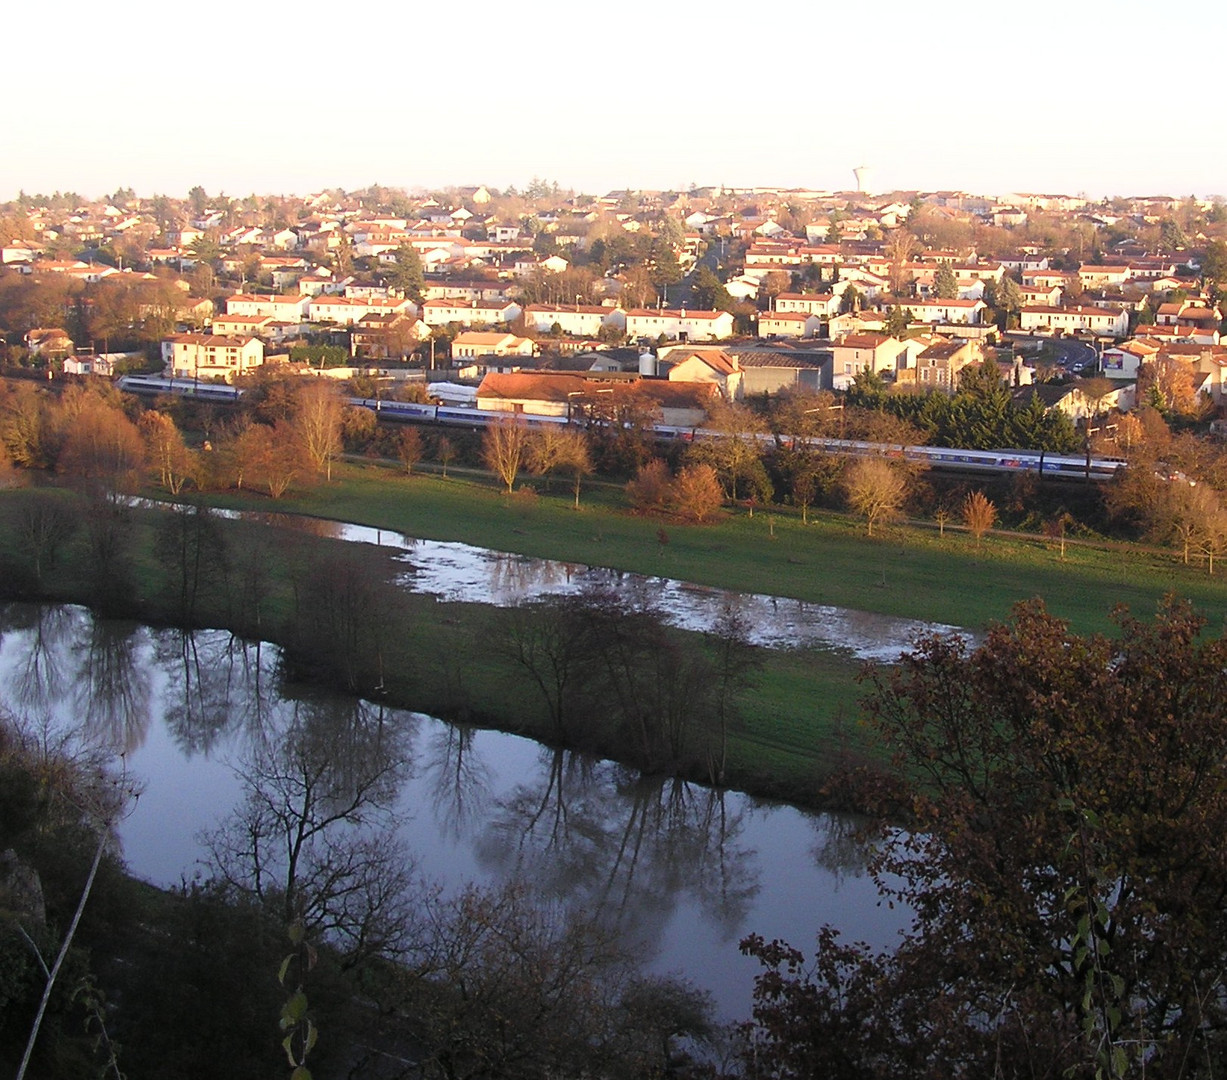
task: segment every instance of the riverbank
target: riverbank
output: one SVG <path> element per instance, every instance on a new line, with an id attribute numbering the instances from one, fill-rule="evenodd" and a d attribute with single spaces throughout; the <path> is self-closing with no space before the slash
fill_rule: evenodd
<path id="1" fill-rule="evenodd" d="M 125 525 L 125 558 L 100 579 L 91 550 L 90 527 L 84 522 L 45 562 L 41 581 L 36 579 L 23 526 L 33 508 L 49 501 L 84 520 L 87 510 L 75 494 L 59 489 L 9 491 L 0 496 L 0 591 L 8 598 L 86 604 L 111 615 L 161 625 L 223 628 L 242 636 L 284 645 L 291 674 L 462 724 L 493 728 L 638 764 L 615 730 L 591 712 L 560 737 L 543 696 L 506 646 L 517 629 L 518 612 L 475 603 L 446 603 L 389 584 L 405 571 L 393 549 L 341 541 L 305 530 L 249 521 L 208 519 L 206 536 L 193 542 L 184 533 L 193 523 L 161 510 L 132 509 Z M 725 783 L 732 788 L 810 806 L 823 806 L 822 781 L 836 760 L 865 750 L 854 729 L 859 663 L 840 652 L 818 648 L 761 652 L 764 664 L 754 689 L 742 695 L 729 723 Z M 713 645 L 701 634 L 666 629 L 667 638 L 682 654 L 710 658 Z M 710 781 L 709 765 L 697 751 L 667 768 L 694 779 Z M 179 572 L 186 558 L 198 567 L 190 583 Z M 182 606 L 185 587 L 195 596 L 188 611 Z"/>
<path id="2" fill-rule="evenodd" d="M 808 525 L 792 509 L 733 510 L 711 525 L 687 526 L 628 514 L 622 490 L 603 485 L 584 495 L 579 513 L 558 484 L 554 496 L 523 491 L 509 499 L 489 481 L 405 475 L 379 464 L 341 466 L 334 482 L 272 502 L 258 495 L 209 495 L 210 504 L 240 509 L 279 510 L 397 530 L 420 538 L 461 541 L 497 550 L 668 577 L 731 590 L 779 596 L 979 630 L 991 622 L 1007 619 L 1014 603 L 1039 596 L 1078 633 L 1112 632 L 1111 609 L 1120 602 L 1147 616 L 1170 591 L 1186 597 L 1216 625 L 1227 617 L 1227 579 L 1140 546 L 1068 544 L 1062 560 L 1059 541 L 990 534 L 980 543 L 961 530 L 896 525 L 869 539 L 862 520 L 838 513 L 810 512 Z"/>
<path id="3" fill-rule="evenodd" d="M 731 513 L 715 526 L 686 527 L 628 515 L 615 488 L 600 487 L 576 513 L 565 495 L 504 495 L 480 480 L 405 475 L 374 465 L 345 465 L 334 482 L 275 502 L 257 495 L 210 495 L 211 505 L 357 522 L 425 538 L 455 540 L 538 556 L 979 629 L 1021 600 L 1039 594 L 1080 633 L 1110 629 L 1109 609 L 1120 601 L 1147 615 L 1169 590 L 1186 595 L 1217 624 L 1227 616 L 1226 591 L 1216 579 L 1150 555 L 1134 560 L 1089 548 L 1069 549 L 1065 562 L 1044 542 L 990 537 L 979 547 L 968 536 L 899 527 L 882 538 L 865 539 L 862 523 L 837 514 L 814 514 L 807 526 L 790 512 Z M 181 570 L 188 537 L 168 538 L 162 512 L 135 512 L 127 553 L 133 588 L 123 600 L 100 589 L 82 530 L 63 547 L 58 561 L 34 581 L 21 519 L 30 500 L 51 494 L 71 504 L 76 496 L 59 490 L 0 494 L 0 553 L 15 572 L 5 575 L 8 596 L 86 603 L 156 624 L 214 626 L 291 647 L 299 673 L 450 720 L 511 731 L 549 743 L 560 741 L 540 693 L 498 643 L 508 638 L 512 614 L 477 604 L 449 604 L 399 591 L 394 611 L 383 613 L 369 594 L 351 596 L 353 620 L 366 623 L 367 640 L 347 666 L 319 642 L 305 650 L 294 606 L 312 573 L 329 578 L 343 561 L 350 581 L 385 581 L 399 572 L 393 552 L 363 545 L 340 547 L 337 540 L 250 522 L 212 522 L 232 556 L 227 573 L 205 574 L 195 585 L 191 612 L 183 611 Z M 811 806 L 827 805 L 822 784 L 837 763 L 873 756 L 857 723 L 860 663 L 838 649 L 765 650 L 755 687 L 743 693 L 729 730 L 725 782 L 735 788 Z M 592 724 L 567 734 L 569 744 L 624 761 L 628 755 L 612 733 Z M 675 639 L 708 649 L 701 636 L 672 631 Z M 710 779 L 693 763 L 680 770 L 697 779 Z"/>

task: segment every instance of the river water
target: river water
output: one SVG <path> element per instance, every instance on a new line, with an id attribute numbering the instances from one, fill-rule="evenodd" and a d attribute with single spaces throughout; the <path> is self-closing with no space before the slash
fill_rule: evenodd
<path id="1" fill-rule="evenodd" d="M 416 539 L 394 531 L 293 515 L 251 514 L 264 521 L 344 541 L 369 543 L 399 550 L 406 570 L 401 580 L 404 587 L 451 602 L 487 603 L 506 607 L 543 596 L 607 590 L 651 606 L 670 623 L 685 630 L 712 630 L 726 610 L 734 609 L 750 643 L 773 648 L 816 646 L 844 650 L 859 659 L 892 662 L 925 633 L 957 633 L 972 639 L 967 631 L 951 626 L 767 595 L 741 593 L 670 579 L 491 550 L 462 543 Z"/>
<path id="2" fill-rule="evenodd" d="M 462 729 L 425 716 L 282 683 L 275 647 L 238 642 L 225 632 L 154 630 L 132 623 L 96 620 L 84 608 L 11 605 L 0 610 L 0 705 L 42 742 L 102 748 L 143 787 L 142 794 L 120 828 L 124 856 L 133 874 L 167 887 L 208 872 L 209 834 L 276 772 L 289 747 L 315 746 L 336 785 L 355 784 L 376 745 L 387 770 L 389 819 L 419 873 L 452 892 L 471 882 L 490 885 L 521 877 L 545 898 L 603 918 L 654 972 L 679 972 L 711 992 L 723 1017 L 747 1017 L 756 965 L 739 955 L 737 942 L 751 932 L 810 948 L 818 926 L 831 922 L 852 938 L 887 947 L 894 942 L 904 916 L 880 903 L 850 818 L 808 812 L 677 781 L 643 778 L 627 768 L 500 733 Z"/>

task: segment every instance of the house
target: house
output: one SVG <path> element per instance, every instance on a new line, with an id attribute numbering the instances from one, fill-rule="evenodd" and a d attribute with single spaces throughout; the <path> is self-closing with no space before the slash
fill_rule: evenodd
<path id="1" fill-rule="evenodd" d="M 264 363 L 264 350 L 262 342 L 253 337 L 236 337 L 190 333 L 172 336 L 161 343 L 162 357 L 168 374 L 175 378 L 208 379 L 221 378 L 228 382 Z"/>
<path id="2" fill-rule="evenodd" d="M 780 313 L 800 313 L 828 318 L 839 313 L 840 297 L 834 293 L 817 293 L 813 294 L 803 293 L 781 292 L 775 297 L 775 312 Z"/>
<path id="3" fill-rule="evenodd" d="M 832 388 L 832 355 L 829 349 L 793 347 L 786 343 L 775 346 L 764 347 L 759 345 L 729 348 L 728 353 L 737 363 L 742 372 L 741 390 L 743 395 L 772 394 L 791 389 L 814 391 Z"/>
<path id="4" fill-rule="evenodd" d="M 831 346 L 834 375 L 854 377 L 866 368 L 875 373 L 896 373 L 903 365 L 908 351 L 901 341 L 889 335 L 878 333 L 852 333 L 843 336 Z"/>
<path id="5" fill-rule="evenodd" d="M 761 313 L 758 320 L 758 334 L 759 338 L 787 337 L 804 338 L 817 336 L 823 324 L 823 320 L 816 315 L 795 311 L 778 311 Z"/>
<path id="6" fill-rule="evenodd" d="M 916 321 L 934 324 L 948 324 L 979 325 L 987 306 L 981 299 L 916 299 L 906 301 L 906 306 L 910 308 Z"/>
<path id="7" fill-rule="evenodd" d="M 473 326 L 487 326 L 510 323 L 520 316 L 522 310 L 520 306 L 508 300 L 483 300 L 431 299 L 422 304 L 422 317 L 429 327 L 445 326 L 451 323 Z"/>
<path id="8" fill-rule="evenodd" d="M 508 356 L 531 357 L 534 352 L 534 343 L 531 339 L 518 337 L 510 333 L 467 331 L 459 334 L 452 342 L 451 350 L 453 359 L 476 358 L 488 356 Z"/>
<path id="9" fill-rule="evenodd" d="M 526 329 L 538 333 L 551 333 L 556 325 L 564 334 L 576 337 L 596 337 L 604 326 L 613 326 L 624 332 L 626 324 L 626 313 L 619 308 L 595 305 L 573 305 L 529 304 L 524 309 L 524 320 Z"/>
<path id="10" fill-rule="evenodd" d="M 1075 306 L 1068 307 L 1026 306 L 1020 310 L 1020 329 L 1024 331 L 1036 331 L 1052 333 L 1067 332 L 1087 332 L 1111 335 L 1122 339 L 1129 331 L 1129 315 L 1122 309 Z"/>
<path id="11" fill-rule="evenodd" d="M 720 348 L 679 345 L 660 349 L 658 354 L 661 372 L 671 382 L 711 383 L 715 385 L 725 400 L 734 401 L 742 396 L 741 388 L 742 376 L 737 360 Z"/>
<path id="12" fill-rule="evenodd" d="M 29 330 L 24 336 L 23 341 L 31 356 L 58 357 L 69 355 L 75 350 L 74 342 L 62 328 L 37 328 Z"/>
<path id="13" fill-rule="evenodd" d="M 936 390 L 951 393 L 957 388 L 961 373 L 968 364 L 983 362 L 984 356 L 983 348 L 978 341 L 948 340 L 942 339 L 932 344 L 919 353 L 915 361 L 915 366 L 898 371 L 896 378 L 900 385 L 911 384 L 921 391 Z"/>
<path id="14" fill-rule="evenodd" d="M 615 415 L 624 407 L 647 412 L 660 423 L 682 427 L 695 427 L 703 423 L 718 394 L 715 385 L 645 379 L 635 374 L 619 378 L 604 374 L 526 372 L 508 373 L 491 372 L 484 377 L 477 393 L 477 407 L 481 409 L 579 419 L 591 411 L 606 415 Z"/>
<path id="15" fill-rule="evenodd" d="M 291 322 L 301 322 L 307 318 L 311 297 L 303 294 L 282 295 L 278 294 L 236 294 L 226 298 L 226 315 L 268 315 L 280 321 Z"/>
<path id="16" fill-rule="evenodd" d="M 1043 402 L 1047 410 L 1063 412 L 1076 423 L 1084 421 L 1088 418 L 1101 416 L 1112 409 L 1127 411 L 1134 407 L 1136 400 L 1136 388 L 1135 384 L 1123 385 L 1102 396 L 1096 396 L 1085 393 L 1080 382 L 1068 384 L 1039 383 L 1017 388 L 1011 394 L 1014 404 L 1021 408 L 1027 408 L 1036 396 Z"/>
<path id="17" fill-rule="evenodd" d="M 350 338 L 352 356 L 373 359 L 402 358 L 410 354 L 418 344 L 430 337 L 431 331 L 423 320 L 405 312 L 381 313 L 373 312 L 367 314 L 353 326 Z"/>
<path id="18" fill-rule="evenodd" d="M 724 340 L 733 336 L 734 319 L 730 312 L 678 309 L 631 309 L 626 316 L 626 332 L 629 337 L 656 339 L 662 337 L 682 341 L 705 341 Z"/>
<path id="19" fill-rule="evenodd" d="M 1112 266 L 1104 265 L 1082 264 L 1078 271 L 1078 277 L 1084 288 L 1101 288 L 1107 286 L 1121 286 L 1131 279 L 1132 273 L 1128 265 L 1116 265 Z"/>
<path id="20" fill-rule="evenodd" d="M 63 371 L 65 375 L 92 375 L 109 378 L 113 378 L 115 374 L 115 362 L 114 355 L 104 355 L 92 354 L 66 357 L 63 362 Z"/>
<path id="21" fill-rule="evenodd" d="M 271 328 L 276 321 L 271 315 L 222 315 L 214 318 L 211 325 L 212 333 L 216 335 L 244 337 L 259 337 L 263 338 L 271 336 Z"/>
<path id="22" fill-rule="evenodd" d="M 416 314 L 417 309 L 411 300 L 404 298 L 388 298 L 374 297 L 362 298 L 339 296 L 320 296 L 310 300 L 308 307 L 309 320 L 314 323 L 329 322 L 342 326 L 352 325 L 371 313 L 388 314 Z"/>
<path id="23" fill-rule="evenodd" d="M 1140 339 L 1133 339 L 1103 350 L 1101 361 L 1102 374 L 1107 378 L 1122 381 L 1136 380 L 1142 364 L 1152 360 L 1160 351 L 1159 343 Z"/>

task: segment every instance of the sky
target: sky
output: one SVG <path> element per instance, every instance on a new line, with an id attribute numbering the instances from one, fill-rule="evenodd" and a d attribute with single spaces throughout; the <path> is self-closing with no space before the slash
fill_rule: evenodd
<path id="1" fill-rule="evenodd" d="M 1060 5 L 930 4 L 884 0 L 869 6 L 818 0 L 780 0 L 770 5 L 633 0 L 603 5 L 523 0 L 518 5 L 472 0 L 461 8 L 371 0 L 359 5 L 222 0 L 196 6 L 131 0 L 89 5 L 22 4 L 6 17 L 7 41 L 44 44 L 7 50 L 4 66 L 11 104 L 0 119 L 0 201 L 26 193 L 72 190 L 93 198 L 123 187 L 181 197 L 194 185 L 233 196 L 383 185 L 413 189 L 465 184 L 524 187 L 536 176 L 584 192 L 715 184 L 845 190 L 854 187 L 853 166 L 868 165 L 870 191 L 959 189 L 988 195 L 1021 191 L 1102 195 L 1227 194 L 1227 141 L 1219 138 L 1215 113 L 1194 90 L 1201 74 L 1137 58 L 1150 50 L 1161 12 L 1135 0 L 1068 0 Z M 1206 0 L 1182 3 L 1178 24 L 1198 39 L 1215 42 L 1227 27 L 1227 9 Z"/>

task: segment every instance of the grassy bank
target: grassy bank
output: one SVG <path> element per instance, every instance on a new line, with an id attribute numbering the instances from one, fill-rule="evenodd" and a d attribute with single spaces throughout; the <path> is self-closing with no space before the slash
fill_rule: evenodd
<path id="1" fill-rule="evenodd" d="M 576 513 L 564 493 L 506 496 L 483 480 L 401 475 L 378 465 L 343 466 L 332 483 L 277 501 L 234 493 L 209 499 L 218 505 L 357 522 L 431 539 L 461 540 L 486 547 L 980 629 L 990 620 L 1007 618 L 1013 602 L 1039 595 L 1080 633 L 1111 629 L 1109 610 L 1119 601 L 1148 614 L 1169 590 L 1188 596 L 1219 627 L 1227 615 L 1227 589 L 1201 571 L 1154 555 L 1069 546 L 1064 562 L 1049 543 L 989 536 L 979 547 L 965 534 L 900 527 L 869 541 L 859 521 L 832 514 L 815 514 L 806 526 L 791 512 L 734 512 L 713 526 L 681 526 L 628 515 L 617 488 L 598 487 Z M 379 674 L 363 674 L 358 689 L 377 687 L 389 703 L 550 740 L 553 735 L 542 696 L 496 644 L 507 639 L 509 613 L 479 605 L 449 604 L 397 591 L 396 611 L 379 635 Z M 769 651 L 755 688 L 744 694 L 729 736 L 728 780 L 733 787 L 808 803 L 820 802 L 821 780 L 837 761 L 871 753 L 856 722 L 860 663 L 838 650 Z M 397 571 L 390 552 L 266 524 L 228 521 L 221 526 L 233 566 L 201 593 L 189 621 L 293 644 L 296 596 L 345 560 L 360 580 L 381 580 Z M 56 566 L 34 583 L 19 523 L 33 492 L 0 492 L 0 557 L 9 569 L 7 593 L 81 602 L 97 600 L 98 584 L 82 528 L 64 547 Z M 133 586 L 123 612 L 158 624 L 183 622 L 162 537 L 163 512 L 137 512 L 126 544 Z M 264 595 L 257 624 L 235 565 L 262 565 Z M 576 737 L 586 748 L 622 757 L 615 735 L 594 724 Z M 298 672 L 339 681 L 324 665 L 301 663 Z"/>
<path id="2" fill-rule="evenodd" d="M 100 593 L 84 525 L 66 542 L 40 582 L 35 581 L 19 526 L 28 505 L 52 495 L 77 514 L 85 515 L 77 497 L 65 491 L 0 493 L 0 592 L 9 597 L 100 604 L 108 611 L 161 625 L 219 626 L 291 646 L 294 675 L 345 687 L 345 665 L 321 654 L 321 642 L 306 642 L 296 611 L 304 592 L 317 590 L 329 574 L 348 575 L 346 580 L 385 581 L 401 571 L 390 549 L 338 541 L 306 531 L 247 521 L 217 522 L 228 563 L 225 572 L 207 573 L 190 618 L 185 618 L 179 602 L 180 590 L 166 552 L 166 512 L 149 510 L 133 511 L 126 531 L 126 562 L 114 575 L 130 579 L 127 599 L 117 602 L 114 592 Z M 420 710 L 451 720 L 515 732 L 548 742 L 557 740 L 544 699 L 503 646 L 510 636 L 513 613 L 479 604 L 444 603 L 387 586 L 396 601 L 384 610 L 370 594 L 354 596 L 355 614 L 373 636 L 359 647 L 361 661 L 352 688 L 390 704 Z M 726 780 L 732 787 L 810 804 L 821 803 L 820 784 L 839 747 L 858 744 L 850 720 L 855 713 L 857 663 L 840 654 L 822 650 L 768 653 L 756 689 L 745 695 L 730 729 Z M 570 743 L 616 759 L 627 757 L 609 725 L 594 715 L 575 728 Z M 255 625 L 248 573 L 253 565 L 262 566 L 259 624 Z M 675 631 L 670 636 L 687 648 L 711 651 L 701 635 Z M 706 778 L 697 752 L 684 769 L 695 778 Z M 369 666 L 378 637 L 379 669 Z"/>
<path id="3" fill-rule="evenodd" d="M 1111 607 L 1124 602 L 1137 614 L 1149 614 L 1169 591 L 1186 596 L 1218 626 L 1227 618 L 1227 580 L 1146 550 L 1069 545 L 1063 561 L 1055 542 L 989 536 L 979 545 L 963 531 L 896 527 L 868 540 L 862 521 L 831 513 L 811 514 L 808 526 L 792 510 L 733 512 L 716 525 L 680 526 L 626 514 L 620 490 L 602 486 L 585 496 L 580 512 L 573 511 L 565 494 L 505 496 L 491 484 L 432 476 L 405 477 L 378 465 L 342 467 L 337 481 L 274 503 L 258 496 L 216 499 L 220 505 L 266 510 L 270 508 L 383 527 L 430 539 L 459 540 L 495 549 L 669 577 L 736 590 L 792 597 L 813 602 L 980 629 L 990 621 L 1006 619 L 1014 602 L 1039 596 L 1079 633 L 1111 630 Z"/>

